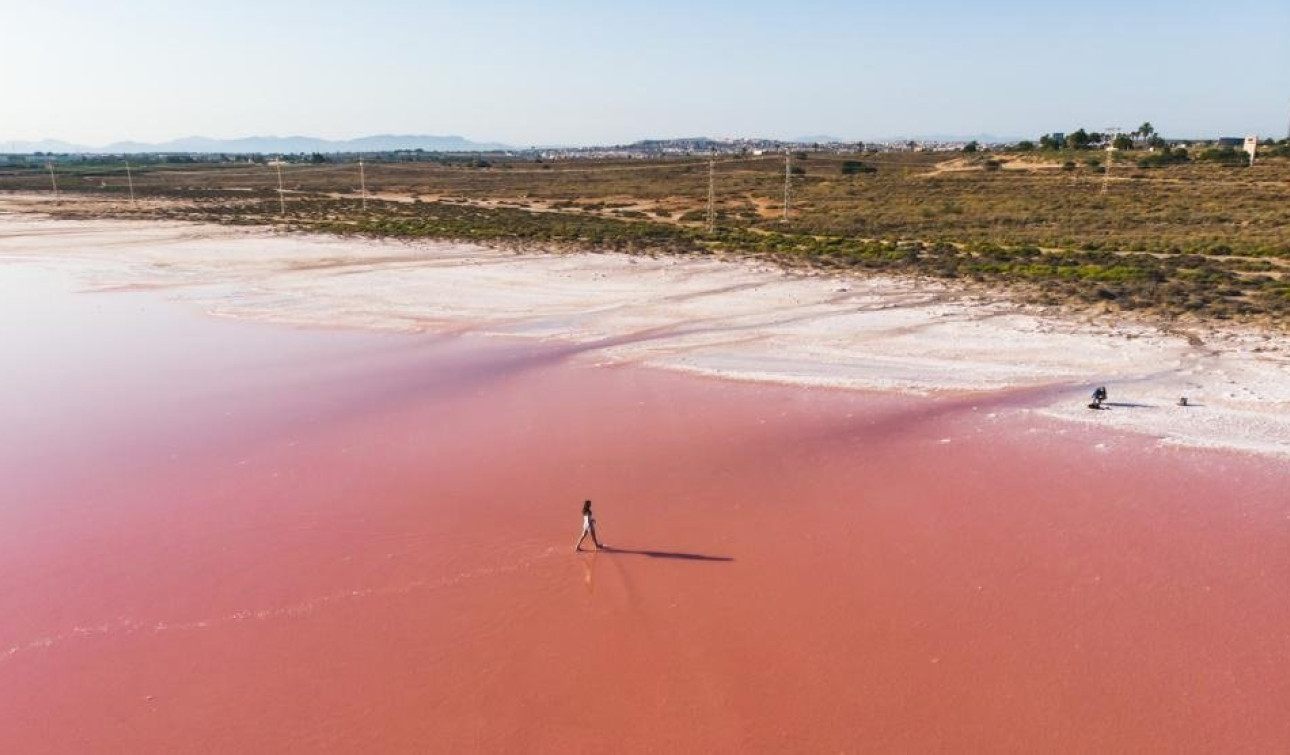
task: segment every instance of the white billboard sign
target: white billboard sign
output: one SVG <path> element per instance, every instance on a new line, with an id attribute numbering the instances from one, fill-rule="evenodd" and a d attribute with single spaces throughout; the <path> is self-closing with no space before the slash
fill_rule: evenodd
<path id="1" fill-rule="evenodd" d="M 1258 141 L 1257 136 L 1247 136 L 1244 140 L 1244 150 L 1249 156 L 1250 164 L 1253 165 Z"/>

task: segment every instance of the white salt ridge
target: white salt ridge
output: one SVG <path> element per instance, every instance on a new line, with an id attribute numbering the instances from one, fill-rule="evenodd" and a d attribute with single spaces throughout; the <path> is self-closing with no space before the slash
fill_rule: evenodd
<path id="1" fill-rule="evenodd" d="M 1009 302 L 956 291 L 942 284 L 877 277 L 792 275 L 757 262 L 612 254 L 519 253 L 443 242 L 414 243 L 298 235 L 190 224 L 129 221 L 53 221 L 30 214 L 0 214 L 0 258 L 64 265 L 95 288 L 176 286 L 180 297 L 216 315 L 304 325 L 411 331 L 468 331 L 514 337 L 554 339 L 581 345 L 591 363 L 629 362 L 746 380 L 908 392 L 991 391 L 1046 384 L 1059 388 L 1026 400 L 1049 416 L 1157 436 L 1165 443 L 1290 455 L 1290 349 L 1274 334 L 1241 329 L 1209 333 L 1203 346 L 1147 326 L 1097 324 L 1031 314 Z M 1103 384 L 1110 388 L 1110 411 L 1092 412 L 1085 407 L 1092 387 Z M 1185 395 L 1193 406 L 1175 405 Z"/>

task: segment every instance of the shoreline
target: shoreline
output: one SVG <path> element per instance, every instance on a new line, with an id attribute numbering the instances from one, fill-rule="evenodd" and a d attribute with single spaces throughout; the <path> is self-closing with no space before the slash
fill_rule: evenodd
<path id="1" fill-rule="evenodd" d="M 210 315 L 309 326 L 423 332 L 464 332 L 562 342 L 572 354 L 604 364 L 633 363 L 729 379 L 916 394 L 983 393 L 1043 386 L 1051 390 L 1023 409 L 1083 425 L 1099 425 L 1152 437 L 1162 443 L 1290 456 L 1290 352 L 1273 333 L 1247 328 L 1215 329 L 1204 338 L 1139 323 L 1117 325 L 1085 321 L 1069 313 L 1049 314 L 965 287 L 899 278 L 783 270 L 766 261 L 578 252 L 525 252 L 452 242 L 367 239 L 286 233 L 273 229 L 195 224 L 187 221 L 50 219 L 0 200 L 0 257 L 59 261 L 75 251 L 79 277 L 89 288 L 169 287 Z M 1109 386 L 1111 411 L 1089 412 L 1086 393 L 1101 383 Z M 1174 405 L 1184 395 L 1192 406 Z"/>

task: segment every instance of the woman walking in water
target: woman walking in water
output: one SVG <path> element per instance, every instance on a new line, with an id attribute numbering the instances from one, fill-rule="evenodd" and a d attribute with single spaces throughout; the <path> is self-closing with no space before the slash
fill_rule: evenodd
<path id="1" fill-rule="evenodd" d="M 595 527 L 595 520 L 592 513 L 592 504 L 590 500 L 584 502 L 582 509 L 583 523 L 582 533 L 575 546 L 575 552 L 581 551 L 581 544 L 588 534 L 590 534 L 597 550 L 604 548 L 598 539 Z"/>

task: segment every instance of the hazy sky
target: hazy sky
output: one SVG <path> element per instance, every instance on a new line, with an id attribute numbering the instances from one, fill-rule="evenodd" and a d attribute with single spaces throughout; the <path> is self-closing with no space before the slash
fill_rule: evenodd
<path id="1" fill-rule="evenodd" d="M 156 141 L 183 136 L 309 135 L 339 139 L 376 133 L 452 134 L 519 145 L 624 142 L 651 136 L 798 136 L 824 134 L 852 138 L 953 133 L 1034 136 L 1047 131 L 1154 123 L 1166 136 L 1285 135 L 1290 117 L 1290 0 L 1129 1 L 835 2 L 808 0 L 781 2 L 578 1 L 244 0 L 0 0 L 0 140 L 55 138 L 94 145 L 122 139 Z"/>

